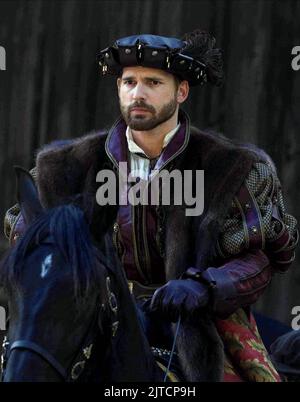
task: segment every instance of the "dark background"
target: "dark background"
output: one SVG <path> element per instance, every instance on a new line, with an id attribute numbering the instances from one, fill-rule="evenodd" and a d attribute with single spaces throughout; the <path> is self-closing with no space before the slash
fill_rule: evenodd
<path id="1" fill-rule="evenodd" d="M 218 44 L 224 51 L 226 82 L 221 89 L 208 87 L 201 89 L 192 89 L 190 97 L 185 106 L 191 117 L 193 124 L 201 128 L 213 128 L 230 137 L 254 143 L 266 150 L 275 161 L 284 190 L 288 210 L 300 220 L 300 135 L 300 73 L 291 69 L 292 48 L 300 44 L 300 1 L 290 0 L 218 0 L 194 1 L 188 0 L 152 1 L 148 0 L 74 1 L 28 1 L 0 1 L 0 45 L 6 48 L 6 71 L 0 71 L 0 175 L 1 179 L 0 210 L 1 221 L 7 208 L 15 202 L 15 185 L 13 165 L 18 164 L 28 168 L 34 166 L 34 155 L 37 148 L 53 139 L 79 136 L 91 130 L 109 126 L 119 114 L 114 79 L 100 79 L 95 61 L 95 52 L 111 44 L 117 38 L 138 33 L 150 33 L 177 37 L 196 28 L 208 29 L 217 39 Z M 287 275 L 277 275 L 257 306 L 260 311 L 289 324 L 292 318 L 291 311 L 292 307 L 300 304 L 299 252 L 297 260 Z M 7 248 L 7 243 L 2 234 L 1 249 Z"/>

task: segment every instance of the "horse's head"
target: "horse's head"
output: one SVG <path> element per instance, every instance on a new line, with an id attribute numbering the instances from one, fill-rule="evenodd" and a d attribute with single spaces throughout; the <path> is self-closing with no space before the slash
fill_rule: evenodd
<path id="1" fill-rule="evenodd" d="M 6 257 L 1 268 L 1 281 L 6 291 L 9 305 L 9 318 L 8 341 L 6 356 L 7 362 L 5 370 L 4 381 L 46 381 L 75 380 L 89 365 L 97 344 L 96 333 L 99 339 L 104 333 L 98 330 L 103 321 L 99 322 L 99 317 L 104 317 L 103 311 L 106 305 L 107 285 L 107 273 L 101 261 L 100 255 L 91 241 L 88 227 L 81 209 L 71 204 L 45 211 L 39 202 L 37 190 L 29 174 L 18 167 L 17 171 L 18 183 L 18 199 L 24 219 L 28 227 L 26 231 Z"/>

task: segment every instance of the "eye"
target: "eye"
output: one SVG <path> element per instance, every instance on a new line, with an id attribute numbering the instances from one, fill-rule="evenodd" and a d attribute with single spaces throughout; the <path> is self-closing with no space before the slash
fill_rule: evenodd
<path id="1" fill-rule="evenodd" d="M 150 83 L 152 86 L 160 86 L 158 85 L 162 83 L 161 82 L 157 80 L 151 80 Z"/>
<path id="2" fill-rule="evenodd" d="M 126 80 L 126 79 L 123 81 L 124 85 L 131 86 L 132 86 L 136 83 L 132 80 L 130 79 Z"/>

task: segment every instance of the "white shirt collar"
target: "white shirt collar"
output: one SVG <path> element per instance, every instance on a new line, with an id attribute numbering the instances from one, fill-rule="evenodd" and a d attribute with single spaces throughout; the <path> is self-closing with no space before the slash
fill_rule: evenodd
<path id="1" fill-rule="evenodd" d="M 131 129 L 127 125 L 126 134 L 127 142 L 129 151 L 132 153 L 142 153 L 147 156 L 145 153 L 135 142 L 132 135 Z M 180 123 L 178 123 L 178 125 L 173 129 L 169 132 L 168 132 L 164 138 L 163 144 L 163 148 L 165 148 L 174 136 L 179 128 L 180 127 Z"/>

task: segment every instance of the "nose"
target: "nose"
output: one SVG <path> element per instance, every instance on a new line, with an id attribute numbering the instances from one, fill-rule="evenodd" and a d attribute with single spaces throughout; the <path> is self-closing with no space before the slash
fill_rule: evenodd
<path id="1" fill-rule="evenodd" d="M 135 100 L 139 100 L 143 99 L 143 101 L 146 97 L 146 95 L 145 86 L 142 84 L 144 83 L 137 83 L 134 87 L 132 91 L 132 99 Z"/>

